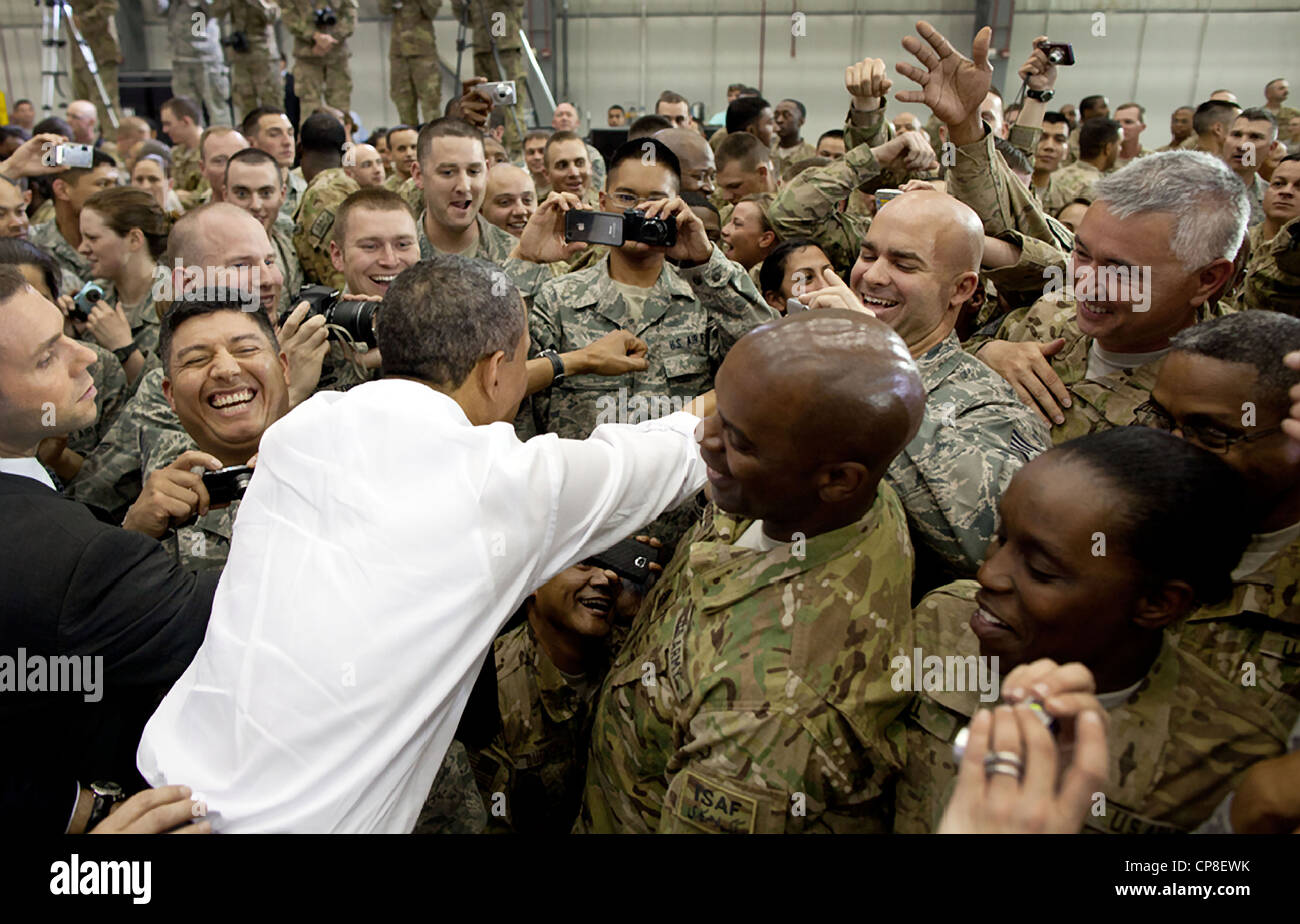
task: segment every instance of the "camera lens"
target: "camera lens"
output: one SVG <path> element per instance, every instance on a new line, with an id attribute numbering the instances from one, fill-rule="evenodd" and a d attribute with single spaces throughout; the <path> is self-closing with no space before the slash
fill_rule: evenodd
<path id="1" fill-rule="evenodd" d="M 375 320 L 380 302 L 345 302 L 341 301 L 325 314 L 327 323 L 336 325 L 341 328 L 356 342 L 363 342 L 373 347 L 377 345 L 377 337 L 375 333 Z"/>
<path id="2" fill-rule="evenodd" d="M 1059 49 L 1053 49 L 1047 56 L 1053 64 L 1059 64 L 1064 58 L 1063 52 Z"/>

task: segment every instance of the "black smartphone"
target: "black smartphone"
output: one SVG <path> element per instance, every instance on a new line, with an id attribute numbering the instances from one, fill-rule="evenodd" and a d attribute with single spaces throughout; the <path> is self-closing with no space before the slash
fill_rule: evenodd
<path id="1" fill-rule="evenodd" d="M 1051 63 L 1057 66 L 1070 66 L 1076 63 L 1071 43 L 1054 43 L 1044 42 L 1036 46 L 1044 52 Z"/>
<path id="2" fill-rule="evenodd" d="M 626 581 L 637 586 L 646 586 L 652 573 L 650 565 L 659 561 L 659 549 L 632 537 L 621 541 L 610 548 L 587 559 L 584 564 L 613 571 Z"/>
<path id="3" fill-rule="evenodd" d="M 624 243 L 624 215 L 595 211 L 571 210 L 565 213 L 565 242 L 583 242 L 619 247 Z"/>

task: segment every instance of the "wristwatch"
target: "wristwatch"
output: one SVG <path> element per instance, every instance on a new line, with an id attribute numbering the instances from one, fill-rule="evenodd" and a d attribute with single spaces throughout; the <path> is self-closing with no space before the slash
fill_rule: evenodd
<path id="1" fill-rule="evenodd" d="M 555 349 L 548 349 L 540 352 L 539 357 L 548 359 L 552 365 L 553 371 L 552 385 L 560 382 L 565 376 L 565 370 L 563 361 Z"/>
<path id="2" fill-rule="evenodd" d="M 116 349 L 112 351 L 113 355 L 124 365 L 138 349 L 137 344 L 131 343 L 124 347 Z"/>
<path id="3" fill-rule="evenodd" d="M 1054 89 L 1039 90 L 1030 89 L 1026 90 L 1026 97 L 1039 102 L 1046 103 L 1054 97 L 1055 93 Z"/>
<path id="4" fill-rule="evenodd" d="M 94 798 L 92 809 L 89 818 L 86 823 L 85 831 L 88 832 L 108 816 L 113 806 L 125 799 L 123 788 L 114 782 L 99 781 L 90 783 L 89 789 Z"/>

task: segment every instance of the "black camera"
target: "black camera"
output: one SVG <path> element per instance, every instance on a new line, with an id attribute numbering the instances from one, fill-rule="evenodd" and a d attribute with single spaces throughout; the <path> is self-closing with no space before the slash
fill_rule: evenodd
<path id="1" fill-rule="evenodd" d="M 381 303 L 370 301 L 341 301 L 342 291 L 322 285 L 308 285 L 301 288 L 295 301 L 307 301 L 309 306 L 304 322 L 315 314 L 324 315 L 327 324 L 341 329 L 353 343 L 364 343 L 374 348 L 378 343 L 375 331 L 375 321 Z M 346 339 L 336 336 L 337 332 L 332 330 L 330 335 L 336 339 Z"/>
<path id="2" fill-rule="evenodd" d="M 89 314 L 95 304 L 99 302 L 104 296 L 104 289 L 93 281 L 86 283 L 74 297 L 74 304 L 68 313 L 70 317 L 78 321 L 85 322 L 89 321 Z"/>
<path id="3" fill-rule="evenodd" d="M 603 244 L 616 247 L 632 241 L 658 247 L 671 247 L 677 243 L 677 225 L 675 220 L 669 221 L 657 218 L 646 219 L 643 210 L 629 209 L 622 214 L 579 210 L 571 210 L 565 213 L 565 242 L 583 241 L 594 244 Z"/>
<path id="4" fill-rule="evenodd" d="M 601 553 L 589 557 L 583 564 L 613 571 L 622 579 L 638 589 L 644 589 L 650 582 L 653 572 L 650 566 L 659 561 L 659 554 L 662 550 L 633 538 L 627 538 Z"/>
<path id="5" fill-rule="evenodd" d="M 243 497 L 250 481 L 254 470 L 247 466 L 228 466 L 214 472 L 210 471 L 202 473 L 202 481 L 208 493 L 211 507 L 225 506 Z"/>
<path id="6" fill-rule="evenodd" d="M 331 7 L 327 6 L 315 10 L 314 12 L 316 25 L 320 27 L 331 27 L 337 25 L 337 16 L 336 11 Z"/>
<path id="7" fill-rule="evenodd" d="M 1055 43 L 1043 42 L 1036 46 L 1043 51 L 1051 64 L 1061 66 L 1070 66 L 1075 64 L 1075 59 L 1071 43 Z"/>
<path id="8" fill-rule="evenodd" d="M 246 34 L 241 31 L 234 31 L 229 37 L 222 40 L 221 44 L 232 49 L 235 53 L 246 53 L 251 49 Z"/>

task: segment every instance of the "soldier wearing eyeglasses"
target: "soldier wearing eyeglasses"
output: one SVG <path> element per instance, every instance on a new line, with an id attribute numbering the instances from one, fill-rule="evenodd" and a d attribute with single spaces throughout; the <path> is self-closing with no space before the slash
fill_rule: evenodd
<path id="1" fill-rule="evenodd" d="M 1289 411 L 1288 389 L 1300 384 L 1300 372 L 1283 365 L 1283 353 L 1300 348 L 1300 319 L 1272 311 L 1251 310 L 1196 325 L 1175 336 L 1148 401 L 1139 412 L 1139 422 L 1165 429 L 1215 454 L 1245 476 L 1252 492 L 1253 537 L 1233 575 L 1234 590 L 1227 602 L 1197 611 L 1174 632 L 1180 647 L 1237 684 L 1288 727 L 1300 717 L 1300 462 L 1281 426 Z"/>

